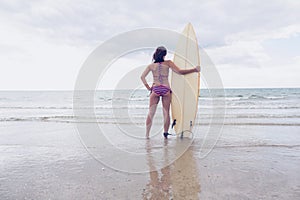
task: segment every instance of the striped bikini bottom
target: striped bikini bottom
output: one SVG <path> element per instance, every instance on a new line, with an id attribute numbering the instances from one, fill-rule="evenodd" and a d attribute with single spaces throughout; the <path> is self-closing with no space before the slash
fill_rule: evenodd
<path id="1" fill-rule="evenodd" d="M 160 96 L 164 96 L 165 95 L 170 91 L 170 93 L 172 92 L 170 88 L 166 86 L 162 85 L 157 85 L 159 86 L 154 86 L 152 87 L 152 91 L 156 94 Z"/>

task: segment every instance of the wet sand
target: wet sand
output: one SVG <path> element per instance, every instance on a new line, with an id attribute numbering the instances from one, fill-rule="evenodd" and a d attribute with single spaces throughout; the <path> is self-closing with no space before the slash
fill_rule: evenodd
<path id="1" fill-rule="evenodd" d="M 137 148 L 146 150 L 145 159 L 145 171 L 140 173 L 121 172 L 111 168 L 94 159 L 86 150 L 81 143 L 73 124 L 44 122 L 2 122 L 0 128 L 0 199 L 7 199 L 240 199 L 300 199 L 300 140 L 299 127 L 295 126 L 225 126 L 216 146 L 206 157 L 202 158 L 200 153 L 203 140 L 201 133 L 202 127 L 191 145 L 179 158 L 172 162 L 177 150 L 181 150 L 182 145 L 187 140 L 182 140 L 171 137 L 168 141 L 164 141 L 160 136 L 147 140 L 140 140 Z M 136 145 L 127 141 L 124 147 L 133 149 Z M 161 150 L 162 154 L 158 158 L 154 152 Z M 170 165 L 162 165 L 162 162 L 171 163 Z M 112 154 L 106 156 L 117 156 Z"/>

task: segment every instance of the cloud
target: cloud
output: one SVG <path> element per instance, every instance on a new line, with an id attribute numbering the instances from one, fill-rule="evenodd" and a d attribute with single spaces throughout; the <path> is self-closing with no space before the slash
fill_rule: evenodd
<path id="1" fill-rule="evenodd" d="M 242 77 L 251 76 L 259 82 L 262 77 L 256 75 L 260 69 L 265 72 L 273 68 L 279 69 L 279 63 L 283 63 L 289 59 L 286 69 L 294 71 L 297 61 L 289 58 L 295 55 L 289 50 L 281 57 L 276 56 L 272 49 L 276 49 L 276 41 L 282 39 L 299 38 L 299 31 L 300 5 L 299 1 L 287 0 L 261 1 L 216 0 L 206 1 L 193 0 L 184 2 L 180 0 L 168 1 L 140 1 L 136 0 L 128 1 L 115 0 L 117 1 L 67 0 L 54 1 L 50 0 L 32 0 L 28 1 L 16 0 L 1 0 L 0 5 L 0 35 L 2 39 L 0 43 L 1 61 L 0 66 L 0 82 L 2 89 L 42 88 L 55 89 L 62 87 L 72 89 L 72 85 L 81 64 L 88 54 L 102 42 L 119 33 L 145 27 L 157 27 L 175 30 L 180 32 L 187 22 L 192 22 L 195 28 L 200 46 L 204 48 L 222 73 L 227 85 L 252 87 L 254 81 L 249 81 L 247 86 L 244 79 L 237 81 L 230 81 L 232 75 L 226 71 L 234 70 L 238 71 Z M 62 72 L 66 74 L 65 80 L 61 79 L 60 84 L 54 84 L 49 76 L 54 76 Z M 289 86 L 300 86 L 299 80 L 290 75 L 284 74 L 289 80 Z M 21 69 L 23 76 L 19 75 L 13 84 L 6 75 L 13 76 L 16 69 Z M 281 70 L 275 70 L 270 77 L 270 82 L 275 82 L 279 75 L 274 72 L 283 74 Z M 288 48 L 295 50 L 291 42 L 285 41 Z M 41 64 L 45 70 L 40 71 Z M 30 77 L 35 74 L 29 82 Z M 266 41 L 271 44 L 266 45 Z"/>
<path id="2" fill-rule="evenodd" d="M 293 25 L 269 31 L 266 30 L 262 31 L 257 31 L 241 32 L 234 34 L 229 35 L 225 37 L 225 44 L 221 46 L 207 48 L 208 53 L 212 57 L 216 64 L 230 64 L 235 67 L 241 65 L 247 67 L 259 67 L 272 60 L 268 52 L 264 47 L 264 42 L 269 40 L 273 40 L 273 42 L 276 42 L 276 39 L 286 39 L 294 36 L 299 37 L 298 34 L 300 34 L 300 24 L 298 25 Z"/>
<path id="3" fill-rule="evenodd" d="M 220 0 L 204 1 L 192 0 L 184 3 L 180 0 L 176 0 L 171 2 L 154 0 L 145 2 L 134 0 L 128 2 L 119 0 L 115 1 L 100 0 L 102 1 L 64 0 L 59 1 L 43 0 L 36 1 L 7 0 L 1 1 L 0 8 L 5 15 L 20 23 L 25 25 L 38 33 L 63 42 L 74 43 L 80 41 L 93 45 L 97 42 L 102 41 L 117 33 L 143 27 L 160 27 L 180 31 L 189 20 L 193 23 L 197 31 L 200 44 L 204 47 L 212 45 L 224 44 L 226 36 L 242 32 L 262 30 L 271 30 L 291 24 L 297 23 L 298 13 L 300 6 L 292 1 L 282 1 L 276 0 L 271 3 L 264 1 L 230 1 Z"/>

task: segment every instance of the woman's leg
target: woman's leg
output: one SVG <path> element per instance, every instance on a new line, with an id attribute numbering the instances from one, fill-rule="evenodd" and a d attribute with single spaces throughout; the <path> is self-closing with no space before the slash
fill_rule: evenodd
<path id="1" fill-rule="evenodd" d="M 155 114 L 158 102 L 159 102 L 159 95 L 158 95 L 153 92 L 152 92 L 150 96 L 149 110 L 146 122 L 146 138 L 149 138 L 150 131 L 152 124 L 152 120 Z"/>
<path id="2" fill-rule="evenodd" d="M 162 99 L 163 110 L 164 122 L 164 133 L 167 133 L 169 129 L 170 123 L 170 116 L 169 112 L 171 100 L 171 93 L 169 92 L 163 96 Z"/>

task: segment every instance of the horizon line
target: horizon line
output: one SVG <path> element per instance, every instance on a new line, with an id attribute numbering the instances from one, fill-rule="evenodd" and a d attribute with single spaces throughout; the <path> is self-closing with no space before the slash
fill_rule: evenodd
<path id="1" fill-rule="evenodd" d="M 300 89 L 300 87 L 226 87 L 224 88 L 200 88 L 200 90 L 218 89 L 253 89 Z M 17 89 L 0 89 L 0 92 L 14 91 L 17 92 L 17 91 L 21 92 L 42 91 L 76 91 L 73 89 L 21 89 L 23 90 Z M 136 90 L 133 88 L 130 88 L 126 89 L 111 89 L 91 90 L 94 91 L 105 91 L 122 90 Z M 148 90 L 146 89 L 136 89 L 139 90 Z M 90 91 L 88 90 L 81 90 L 84 91 Z"/>

